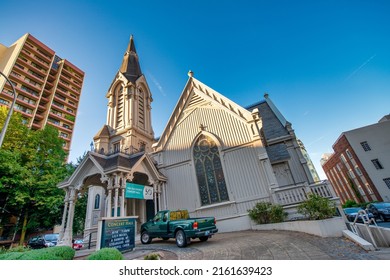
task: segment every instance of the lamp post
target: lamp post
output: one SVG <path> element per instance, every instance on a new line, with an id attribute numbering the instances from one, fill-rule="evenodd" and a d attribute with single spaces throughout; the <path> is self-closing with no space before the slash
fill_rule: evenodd
<path id="1" fill-rule="evenodd" d="M 13 101 L 11 105 L 8 113 L 4 124 L 0 134 L 0 148 L 1 148 L 5 135 L 8 125 L 12 115 L 14 106 L 16 102 L 17 97 L 15 89 L 13 83 L 9 80 L 7 76 L 0 71 L 0 73 L 8 82 L 11 86 L 13 91 L 14 97 Z"/>

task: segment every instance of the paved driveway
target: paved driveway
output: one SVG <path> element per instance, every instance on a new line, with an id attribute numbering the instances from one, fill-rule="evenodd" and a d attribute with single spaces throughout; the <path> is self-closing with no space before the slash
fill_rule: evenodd
<path id="1" fill-rule="evenodd" d="M 124 255 L 126 259 L 143 259 L 143 256 L 155 252 L 159 252 L 163 259 L 196 260 L 272 260 L 361 260 L 390 259 L 390 249 L 386 248 L 373 252 L 367 252 L 354 243 L 344 238 L 323 238 L 299 232 L 281 231 L 240 231 L 242 232 L 224 233 L 218 233 L 211 239 L 206 242 L 201 242 L 195 239 L 187 248 L 178 248 L 175 243 L 174 238 L 167 241 L 155 239 L 148 245 L 143 245 L 137 242 L 136 247 L 133 252 L 125 253 Z"/>

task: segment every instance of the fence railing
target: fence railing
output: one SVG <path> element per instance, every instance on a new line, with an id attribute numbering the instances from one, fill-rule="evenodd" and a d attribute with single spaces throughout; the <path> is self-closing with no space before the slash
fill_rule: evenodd
<path id="1" fill-rule="evenodd" d="M 310 185 L 304 184 L 298 184 L 293 186 L 285 187 L 281 187 L 274 189 L 274 196 L 277 201 L 277 203 L 283 206 L 289 205 L 298 204 L 308 199 L 308 194 L 313 193 L 322 197 L 329 198 L 334 197 L 332 190 L 328 182 L 324 181 L 322 182 Z"/>

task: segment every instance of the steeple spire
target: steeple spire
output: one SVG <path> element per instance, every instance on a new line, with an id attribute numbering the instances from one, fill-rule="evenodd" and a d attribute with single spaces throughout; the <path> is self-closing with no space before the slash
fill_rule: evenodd
<path id="1" fill-rule="evenodd" d="M 123 58 L 122 64 L 119 70 L 129 81 L 135 83 L 135 82 L 142 74 L 134 42 L 133 35 L 131 35 L 129 43 L 126 51 Z"/>

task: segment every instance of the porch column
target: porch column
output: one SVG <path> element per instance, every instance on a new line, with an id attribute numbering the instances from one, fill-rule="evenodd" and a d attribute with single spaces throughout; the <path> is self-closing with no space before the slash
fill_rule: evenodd
<path id="1" fill-rule="evenodd" d="M 68 246 L 72 246 L 73 226 L 73 221 L 75 205 L 76 195 L 76 189 L 72 186 L 70 190 L 69 201 L 69 208 L 67 220 L 66 227 L 62 241 L 62 245 Z"/>
<path id="2" fill-rule="evenodd" d="M 161 195 L 162 189 L 162 184 L 164 184 L 160 182 L 158 185 L 158 209 L 161 210 L 162 210 L 162 204 L 161 197 L 162 199 Z"/>
<path id="3" fill-rule="evenodd" d="M 115 176 L 115 180 L 114 189 L 115 189 L 114 204 L 114 215 L 112 216 L 117 217 L 118 215 L 117 216 L 118 203 L 119 187 L 120 187 L 119 180 L 120 178 L 118 174 L 113 175 Z"/>
<path id="4" fill-rule="evenodd" d="M 112 188 L 113 190 L 112 182 L 113 184 L 112 178 L 109 178 L 107 182 L 108 187 L 107 188 L 108 192 L 107 199 L 107 206 L 106 217 L 111 217 L 112 199 Z"/>
<path id="5" fill-rule="evenodd" d="M 124 214 L 127 212 L 125 208 L 125 194 L 126 184 L 126 180 L 125 176 L 121 175 L 121 203 L 120 210 L 121 208 L 120 216 L 123 217 L 127 214 Z"/>
<path id="6" fill-rule="evenodd" d="M 157 181 L 156 180 L 153 184 L 153 194 L 154 210 L 154 214 L 156 214 L 159 208 L 158 209 L 157 201 L 158 195 L 157 197 L 158 193 L 158 188 L 159 182 Z"/>
<path id="7" fill-rule="evenodd" d="M 64 203 L 64 207 L 62 219 L 60 230 L 59 236 L 59 240 L 62 240 L 63 236 L 64 238 L 65 224 L 66 218 L 68 210 L 69 198 L 69 194 L 70 194 L 68 189 L 65 189 L 66 195 L 65 193 Z"/>

